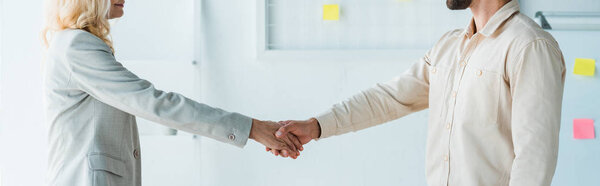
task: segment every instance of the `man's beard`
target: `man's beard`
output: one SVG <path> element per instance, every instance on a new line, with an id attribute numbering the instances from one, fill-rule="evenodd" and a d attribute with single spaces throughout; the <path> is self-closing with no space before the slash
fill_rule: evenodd
<path id="1" fill-rule="evenodd" d="M 467 8 L 471 5 L 472 1 L 473 0 L 447 0 L 446 4 L 449 9 L 454 10 L 462 10 Z"/>

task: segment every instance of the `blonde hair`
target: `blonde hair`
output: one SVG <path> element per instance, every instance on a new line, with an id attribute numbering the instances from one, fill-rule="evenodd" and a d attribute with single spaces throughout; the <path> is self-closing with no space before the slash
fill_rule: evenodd
<path id="1" fill-rule="evenodd" d="M 105 42 L 111 49 L 114 52 L 112 40 L 110 37 L 110 25 L 108 19 L 111 4 L 110 0 L 45 0 L 45 25 L 42 31 L 42 41 L 47 48 L 49 44 L 49 40 L 54 32 L 61 31 L 67 29 L 79 29 L 84 30 L 96 36 Z"/>

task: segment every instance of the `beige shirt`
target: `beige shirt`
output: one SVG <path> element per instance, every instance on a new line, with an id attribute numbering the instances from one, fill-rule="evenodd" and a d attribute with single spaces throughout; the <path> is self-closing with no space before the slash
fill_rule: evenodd
<path id="1" fill-rule="evenodd" d="M 391 81 L 379 84 L 341 103 L 335 105 L 328 111 L 317 117 L 322 129 L 322 138 L 359 130 L 393 120 L 414 112 L 429 108 L 429 118 L 426 160 L 427 181 L 429 185 L 474 186 L 495 186 L 499 185 L 524 186 L 550 185 L 555 170 L 557 158 L 562 98 L 565 74 L 564 60 L 557 43 L 550 34 L 544 31 L 532 20 L 519 12 L 518 2 L 513 0 L 500 9 L 489 21 L 484 28 L 475 33 L 473 21 L 467 28 L 448 32 L 440 40 L 427 54 L 403 74 Z"/>

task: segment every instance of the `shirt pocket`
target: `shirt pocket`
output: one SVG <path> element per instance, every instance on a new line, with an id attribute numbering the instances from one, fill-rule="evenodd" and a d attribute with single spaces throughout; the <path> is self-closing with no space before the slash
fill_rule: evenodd
<path id="1" fill-rule="evenodd" d="M 451 81 L 450 72 L 451 72 L 449 67 L 439 66 L 441 65 L 434 65 L 436 66 L 431 66 L 431 69 L 429 71 L 430 82 L 429 87 L 429 111 L 431 116 L 437 116 L 432 118 L 440 118 L 443 116 L 442 109 L 444 105 L 444 98 L 447 91 L 448 85 Z"/>
<path id="2" fill-rule="evenodd" d="M 487 126 L 496 124 L 498 115 L 499 108 L 500 92 L 499 94 L 502 77 L 499 73 L 478 68 L 472 68 L 466 67 L 463 76 L 458 94 L 456 100 L 457 113 L 455 119 L 466 125 Z"/>

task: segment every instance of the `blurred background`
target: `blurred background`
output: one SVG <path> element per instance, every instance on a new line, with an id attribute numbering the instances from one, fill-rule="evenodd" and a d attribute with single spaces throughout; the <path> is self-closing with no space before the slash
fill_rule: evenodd
<path id="1" fill-rule="evenodd" d="M 466 27 L 470 19 L 470 11 L 449 11 L 442 0 L 171 0 L 126 0 L 124 17 L 114 21 L 112 31 L 117 59 L 133 72 L 154 83 L 159 89 L 181 93 L 197 101 L 264 120 L 306 119 L 326 110 L 332 105 L 379 82 L 386 81 L 401 73 L 420 57 L 447 31 Z M 422 111 L 380 126 L 308 144 L 298 160 L 275 158 L 258 143 L 251 141 L 242 149 L 183 132 L 176 132 L 138 117 L 142 149 L 143 185 L 224 185 L 349 185 L 426 185 L 424 164 L 427 121 L 427 111 Z M 43 48 L 39 37 L 43 22 L 43 0 L 18 1 L 0 0 L 0 186 L 43 185 L 46 165 L 47 142 L 42 93 Z M 561 30 L 548 30 L 558 41 L 565 57 L 567 69 L 559 158 L 553 186 L 600 186 L 600 142 L 598 138 L 579 140 L 573 138 L 573 118 L 600 119 L 600 82 L 598 76 L 581 76 L 572 74 L 575 58 L 600 59 L 600 0 L 520 0 L 522 13 L 532 17 L 539 11 L 547 13 L 550 24 L 563 23 Z M 339 4 L 339 20 L 322 20 L 324 4 Z M 568 20 L 551 21 L 554 12 L 565 13 Z"/>

